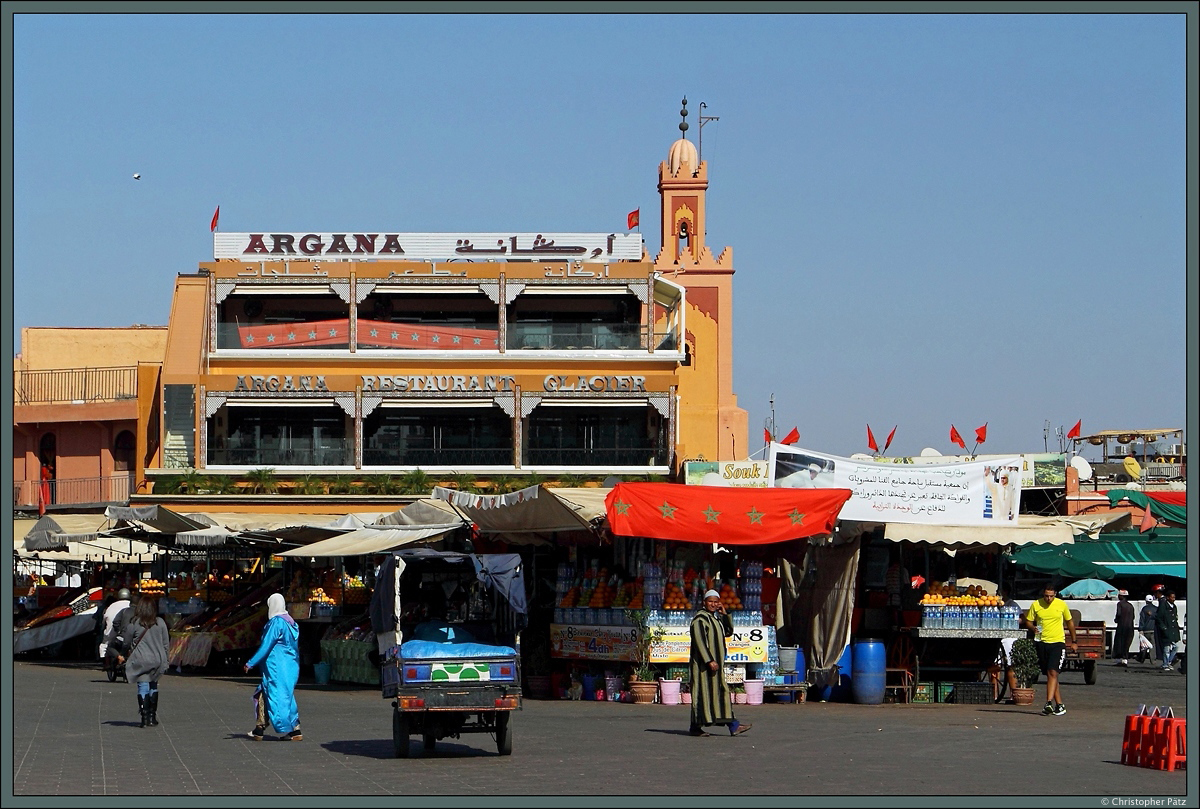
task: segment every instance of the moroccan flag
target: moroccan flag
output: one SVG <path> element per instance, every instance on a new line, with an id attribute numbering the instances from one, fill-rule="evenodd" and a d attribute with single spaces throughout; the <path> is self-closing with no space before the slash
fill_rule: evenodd
<path id="1" fill-rule="evenodd" d="M 627 229 L 632 229 L 639 225 L 639 220 L 640 208 L 630 212 L 627 216 Z"/>
<path id="2" fill-rule="evenodd" d="M 702 543 L 741 544 L 765 544 L 831 533 L 840 511 L 853 492 L 843 488 L 816 489 L 708 487 L 661 483 L 617 483 L 606 497 L 606 515 L 613 534 Z"/>
<path id="3" fill-rule="evenodd" d="M 1156 519 L 1153 517 L 1149 501 L 1147 501 L 1139 528 L 1139 533 L 1143 533 L 1155 527 L 1157 523 Z"/>
<path id="4" fill-rule="evenodd" d="M 986 440 L 987 426 L 986 422 L 985 425 L 977 428 L 975 432 L 976 438 L 977 443 L 984 443 Z"/>
<path id="5" fill-rule="evenodd" d="M 951 425 L 949 436 L 951 441 L 965 450 L 965 442 L 964 440 L 953 425 Z"/>
<path id="6" fill-rule="evenodd" d="M 798 428 L 795 427 L 782 439 L 781 443 L 787 445 L 794 444 L 799 440 L 800 436 Z"/>
<path id="7" fill-rule="evenodd" d="M 1069 439 L 1077 438 L 1080 437 L 1081 431 L 1081 418 L 1071 429 L 1068 433 L 1066 437 Z"/>
<path id="8" fill-rule="evenodd" d="M 210 232 L 215 232 L 218 225 L 219 215 L 219 204 L 215 211 L 211 221 L 210 228 Z"/>
<path id="9" fill-rule="evenodd" d="M 868 447 L 873 451 L 877 453 L 880 452 L 875 438 L 868 423 L 867 428 Z"/>
<path id="10" fill-rule="evenodd" d="M 885 441 L 884 450 L 885 453 L 892 442 L 898 426 L 897 424 L 889 434 Z"/>

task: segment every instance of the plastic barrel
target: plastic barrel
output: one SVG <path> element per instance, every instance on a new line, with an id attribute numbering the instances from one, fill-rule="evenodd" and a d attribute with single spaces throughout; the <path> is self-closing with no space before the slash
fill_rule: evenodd
<path id="1" fill-rule="evenodd" d="M 587 700 L 596 700 L 596 692 L 604 687 L 604 681 L 603 676 L 587 674 L 582 674 L 582 680 L 583 692 L 582 699 Z"/>
<path id="2" fill-rule="evenodd" d="M 812 696 L 819 701 L 848 701 L 850 696 L 851 668 L 852 657 L 851 646 L 847 644 L 836 664 L 840 667 L 840 676 L 837 684 L 828 684 L 821 688 L 814 691 Z"/>
<path id="3" fill-rule="evenodd" d="M 331 676 L 331 664 L 327 662 L 318 662 L 313 665 L 315 679 L 317 684 L 321 685 L 325 685 L 329 684 Z"/>
<path id="4" fill-rule="evenodd" d="M 795 669 L 794 669 L 798 676 L 798 681 L 802 682 L 806 681 L 806 661 L 803 648 L 799 646 L 797 649 L 795 665 Z"/>
<path id="5" fill-rule="evenodd" d="M 788 672 L 797 670 L 798 647 L 778 646 L 779 660 L 779 671 Z"/>
<path id="6" fill-rule="evenodd" d="M 886 650 L 883 642 L 875 639 L 862 639 L 853 642 L 851 687 L 854 701 L 859 704 L 880 704 L 884 701 L 886 673 Z"/>

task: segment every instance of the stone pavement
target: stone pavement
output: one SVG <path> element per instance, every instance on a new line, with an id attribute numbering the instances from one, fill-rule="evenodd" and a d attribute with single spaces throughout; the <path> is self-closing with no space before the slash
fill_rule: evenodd
<path id="1" fill-rule="evenodd" d="M 5 806 L 34 804 L 25 796 L 243 796 L 380 795 L 578 796 L 573 803 L 612 804 L 595 796 L 773 795 L 778 796 L 992 795 L 1185 796 L 1185 773 L 1142 770 L 1119 764 L 1124 717 L 1139 703 L 1170 704 L 1184 717 L 1186 677 L 1135 665 L 1127 670 L 1102 664 L 1097 685 L 1083 686 L 1081 673 L 1064 674 L 1065 717 L 1040 716 L 1042 685 L 1034 707 L 812 703 L 738 706 L 738 716 L 755 727 L 742 737 L 689 738 L 687 707 L 586 702 L 529 701 L 514 717 L 513 755 L 498 757 L 492 737 L 478 733 L 441 741 L 432 755 L 423 755 L 415 738 L 410 760 L 393 758 L 390 705 L 374 688 L 300 683 L 297 694 L 304 735 L 302 742 L 250 741 L 252 678 L 170 674 L 161 682 L 160 727 L 138 728 L 134 685 L 108 682 L 102 671 L 80 664 L 19 660 L 13 664 L 12 781 L 5 789 Z"/>

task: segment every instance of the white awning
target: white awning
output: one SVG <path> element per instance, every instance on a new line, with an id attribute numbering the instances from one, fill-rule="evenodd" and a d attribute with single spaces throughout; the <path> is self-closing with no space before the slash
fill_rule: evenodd
<path id="1" fill-rule="evenodd" d="M 460 527 L 459 523 L 450 525 L 390 527 L 385 528 L 367 527 L 284 552 L 279 555 L 302 557 L 332 557 L 355 556 L 385 552 L 409 544 L 441 536 Z"/>
<path id="2" fill-rule="evenodd" d="M 893 541 L 908 541 L 957 546 L 982 545 L 1009 545 L 1020 546 L 1032 544 L 1065 545 L 1074 543 L 1074 531 L 1071 525 L 1064 523 L 1044 523 L 1042 518 L 1020 515 L 1016 525 L 974 526 L 928 525 L 901 523 L 886 523 L 884 538 Z"/>
<path id="3" fill-rule="evenodd" d="M 435 498 L 448 501 L 470 518 L 484 533 L 507 534 L 538 533 L 586 530 L 591 528 L 592 521 L 606 515 L 604 499 L 610 490 L 605 488 L 551 488 L 538 485 L 505 495 L 476 495 L 436 486 L 431 495 Z"/>

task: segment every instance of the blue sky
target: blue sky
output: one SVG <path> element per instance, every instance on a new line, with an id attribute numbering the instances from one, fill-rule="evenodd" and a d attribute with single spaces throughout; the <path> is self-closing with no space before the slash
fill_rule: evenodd
<path id="1" fill-rule="evenodd" d="M 167 323 L 174 277 L 213 257 L 209 221 L 219 203 L 222 230 L 611 231 L 638 207 L 651 255 L 658 251 L 657 166 L 678 134 L 680 99 L 687 95 L 694 140 L 700 101 L 707 103 L 702 155 L 709 164 L 708 244 L 735 249 L 735 389 L 749 416 L 750 450 L 759 449 L 772 393 L 779 433 L 798 426 L 802 446 L 839 455 L 866 450 L 866 424 L 880 440 L 898 424 L 890 454 L 915 454 L 928 445 L 948 452 L 951 423 L 968 439 L 987 421 L 986 452 L 1041 452 L 1046 421 L 1053 430 L 1184 427 L 1186 410 L 1186 31 L 1182 15 L 802 15 L 372 15 L 21 15 L 14 22 L 14 341 L 24 326 L 114 326 Z"/>

